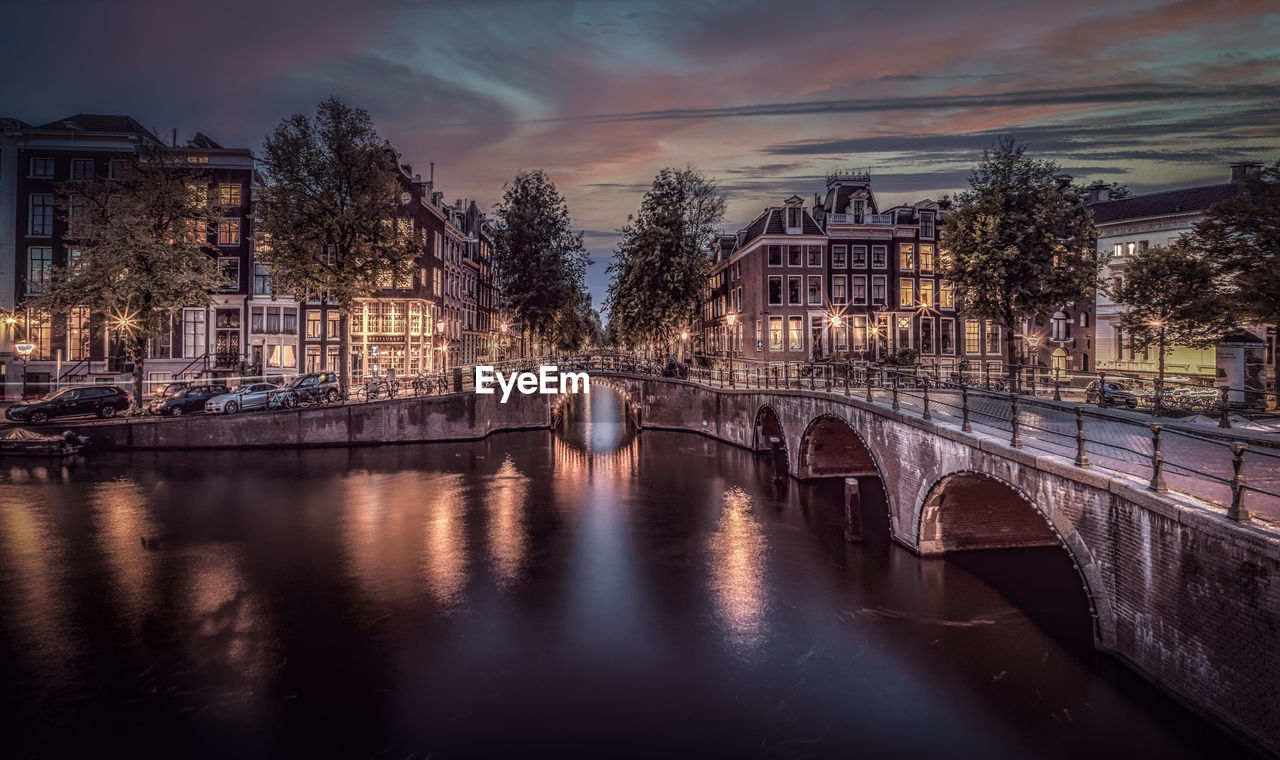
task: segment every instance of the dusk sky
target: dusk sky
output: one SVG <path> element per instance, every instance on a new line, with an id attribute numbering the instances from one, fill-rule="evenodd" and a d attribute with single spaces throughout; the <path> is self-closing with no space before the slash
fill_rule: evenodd
<path id="1" fill-rule="evenodd" d="M 330 94 L 369 110 L 378 128 L 425 177 L 431 160 L 445 198 L 474 198 L 486 209 L 499 200 L 503 186 L 519 169 L 545 168 L 563 192 L 596 260 L 588 279 L 600 307 L 615 234 L 659 168 L 693 164 L 718 181 L 730 200 L 725 230 L 736 230 L 766 206 L 796 192 L 810 199 L 829 170 L 842 167 L 869 168 L 881 203 L 935 198 L 960 190 L 982 149 L 1003 134 L 1025 141 L 1036 155 L 1055 159 L 1080 181 L 1105 178 L 1144 192 L 1185 184 L 1225 181 L 1231 161 L 1280 159 L 1280 5 L 1275 0 L 1155 3 L 1126 0 L 1031 3 L 1012 0 L 895 3 L 655 2 L 451 2 L 292 0 L 202 2 L 47 0 L 6 7 L 0 42 L 6 74 L 0 84 L 0 114 L 39 124 L 79 112 L 130 114 L 165 138 L 176 128 L 182 140 L 201 130 L 227 146 L 259 148 L 266 134 L 289 113 L 308 112 Z"/>

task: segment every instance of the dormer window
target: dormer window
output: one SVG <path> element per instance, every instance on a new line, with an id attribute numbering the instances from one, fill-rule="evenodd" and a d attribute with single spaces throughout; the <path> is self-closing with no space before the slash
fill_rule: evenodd
<path id="1" fill-rule="evenodd" d="M 865 204 L 863 200 L 859 199 L 858 200 L 854 200 L 852 205 L 853 221 L 856 224 L 862 224 L 864 220 Z"/>
<path id="2" fill-rule="evenodd" d="M 783 210 L 784 217 L 783 218 L 787 234 L 799 234 L 803 232 L 803 199 L 798 196 L 792 196 L 785 201 L 785 206 Z"/>
<path id="3" fill-rule="evenodd" d="M 920 217 L 920 237 L 926 239 L 932 239 L 934 236 L 934 216 L 932 212 L 921 212 Z"/>
<path id="4" fill-rule="evenodd" d="M 788 229 L 800 228 L 802 226 L 801 215 L 801 209 L 795 206 L 786 208 L 786 225 Z"/>

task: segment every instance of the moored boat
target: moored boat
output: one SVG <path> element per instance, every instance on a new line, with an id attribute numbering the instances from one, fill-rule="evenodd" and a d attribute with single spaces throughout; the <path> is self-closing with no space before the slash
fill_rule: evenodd
<path id="1" fill-rule="evenodd" d="M 60 435 L 40 434 L 24 428 L 15 427 L 0 432 L 0 455 L 39 456 L 63 456 L 77 453 L 87 441 L 86 437 L 78 435 L 71 431 L 67 431 Z"/>

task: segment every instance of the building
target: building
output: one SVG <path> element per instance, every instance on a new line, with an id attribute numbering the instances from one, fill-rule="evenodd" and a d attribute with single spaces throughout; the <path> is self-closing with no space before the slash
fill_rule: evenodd
<path id="1" fill-rule="evenodd" d="M 253 157 L 247 149 L 225 148 L 201 133 L 182 146 L 167 145 L 130 116 L 79 114 L 35 127 L 14 119 L 0 120 L 0 304 L 6 315 L 0 340 L 0 373 L 7 397 L 16 395 L 18 386 L 39 394 L 58 384 L 81 382 L 127 383 L 134 367 L 122 359 L 119 330 L 85 308 L 56 316 L 35 311 L 25 304 L 42 290 L 56 266 L 64 266 L 79 253 L 67 238 L 67 222 L 55 211 L 58 182 L 112 176 L 124 162 L 134 161 L 140 147 L 168 150 L 209 173 L 209 191 L 226 210 L 216 229 L 206 230 L 227 283 L 208 308 L 182 309 L 169 316 L 170 330 L 148 343 L 145 367 L 149 387 L 182 376 L 233 375 L 244 370 L 246 313 L 250 284 Z M 28 342 L 35 346 L 25 367 L 15 357 L 14 342 Z M 283 362 L 289 355 L 280 351 L 272 356 Z M 297 312 L 295 307 L 291 321 L 296 335 Z M 279 314 L 281 330 L 289 317 Z M 280 369 L 296 369 L 296 363 Z"/>
<path id="2" fill-rule="evenodd" d="M 1230 182 L 1190 187 L 1116 199 L 1110 199 L 1104 185 L 1090 188 L 1090 205 L 1098 235 L 1098 255 L 1104 262 L 1103 277 L 1110 281 L 1121 276 L 1130 257 L 1154 245 L 1167 245 L 1192 230 L 1213 204 L 1235 197 L 1241 181 L 1250 173 L 1261 169 L 1258 163 L 1231 164 Z M 1126 335 L 1118 322 L 1123 310 L 1103 292 L 1098 292 L 1096 302 L 1096 371 L 1124 374 L 1155 374 L 1158 369 L 1158 356 L 1154 347 L 1142 347 Z M 1217 376 L 1216 350 L 1174 346 L 1165 360 L 1166 374 L 1211 381 Z M 1268 341 L 1268 352 L 1274 351 L 1275 336 L 1258 327 L 1251 330 Z"/>
<path id="3" fill-rule="evenodd" d="M 869 173 L 842 171 L 828 175 L 825 194 L 816 195 L 811 209 L 797 195 L 765 210 L 736 235 L 716 238 L 704 296 L 699 349 L 709 356 L 764 361 L 852 360 L 873 362 L 895 359 L 900 349 L 912 349 L 922 365 L 954 368 L 967 359 L 971 365 L 1002 360 L 1005 339 L 1000 327 L 984 321 L 963 319 L 949 283 L 938 276 L 938 237 L 949 203 L 929 201 L 881 208 L 874 194 Z"/>

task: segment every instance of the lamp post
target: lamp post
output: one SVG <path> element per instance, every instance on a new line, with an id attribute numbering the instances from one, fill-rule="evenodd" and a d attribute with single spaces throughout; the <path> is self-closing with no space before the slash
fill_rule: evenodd
<path id="1" fill-rule="evenodd" d="M 1060 350 L 1068 340 L 1067 333 L 1069 319 L 1064 311 L 1058 310 L 1051 317 L 1051 326 L 1052 342 L 1058 345 Z M 1066 356 L 1058 357 L 1055 350 L 1054 368 L 1055 376 L 1054 401 L 1061 401 L 1060 391 L 1062 366 L 1067 360 Z"/>
<path id="2" fill-rule="evenodd" d="M 1158 328 L 1158 374 L 1155 386 L 1155 397 L 1153 407 L 1154 417 L 1162 417 L 1162 400 L 1165 369 L 1165 350 L 1166 324 L 1159 320 L 1153 320 L 1150 325 Z"/>
<path id="3" fill-rule="evenodd" d="M 729 314 L 727 320 L 729 328 L 728 345 L 729 371 L 730 387 L 734 387 L 733 359 L 735 334 L 736 314 Z"/>
<path id="4" fill-rule="evenodd" d="M 15 344 L 15 350 L 18 356 L 23 361 L 23 378 L 22 382 L 20 400 L 25 400 L 27 395 L 27 389 L 28 385 L 27 381 L 28 375 L 27 368 L 29 359 L 36 346 L 28 342 Z"/>
<path id="5" fill-rule="evenodd" d="M 1034 375 L 1036 365 L 1035 363 L 1036 350 L 1040 341 L 1039 336 L 1033 335 L 1027 335 L 1025 338 L 1029 349 L 1028 356 L 1028 363 L 1031 364 L 1033 373 L 1032 380 L 1032 387 L 1033 393 L 1035 388 Z"/>
<path id="6" fill-rule="evenodd" d="M 682 362 L 686 361 L 686 348 L 689 337 L 689 334 L 687 330 L 682 330 L 680 336 L 681 341 L 680 350 L 680 359 Z"/>
<path id="7" fill-rule="evenodd" d="M 879 342 L 880 332 L 878 323 L 873 323 L 869 325 L 868 330 L 872 345 L 871 353 L 873 357 L 873 361 L 877 363 L 880 361 L 879 356 L 879 352 L 880 346 Z"/>

